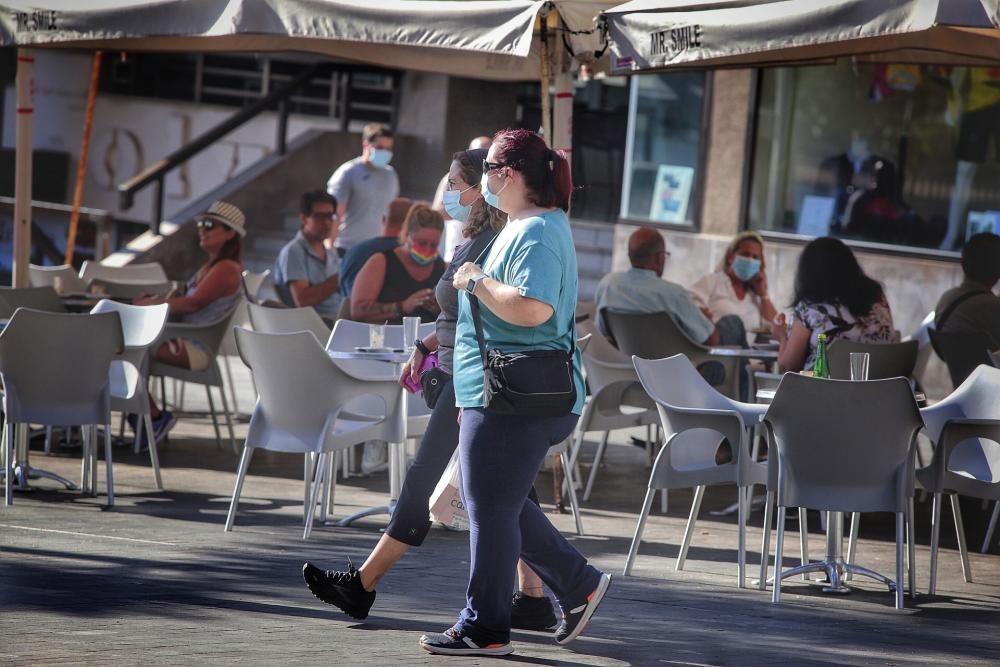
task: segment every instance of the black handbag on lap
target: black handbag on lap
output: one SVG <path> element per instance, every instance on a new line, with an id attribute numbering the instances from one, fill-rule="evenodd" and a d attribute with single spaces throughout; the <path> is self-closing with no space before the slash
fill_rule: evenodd
<path id="1" fill-rule="evenodd" d="M 553 417 L 564 416 L 570 413 L 576 401 L 576 391 L 574 376 L 575 335 L 571 337 L 572 342 L 569 352 L 558 350 L 532 350 L 507 353 L 494 349 L 487 351 L 483 334 L 478 298 L 470 295 L 471 310 L 482 361 L 484 376 L 484 402 L 486 409 L 499 413 L 538 417 Z"/>

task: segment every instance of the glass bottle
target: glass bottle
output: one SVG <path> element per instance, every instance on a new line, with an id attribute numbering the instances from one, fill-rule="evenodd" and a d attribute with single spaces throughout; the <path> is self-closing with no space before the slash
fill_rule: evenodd
<path id="1" fill-rule="evenodd" d="M 820 333 L 817 337 L 816 353 L 813 371 L 813 376 L 819 378 L 830 378 L 827 356 L 827 337 L 825 333 Z"/>

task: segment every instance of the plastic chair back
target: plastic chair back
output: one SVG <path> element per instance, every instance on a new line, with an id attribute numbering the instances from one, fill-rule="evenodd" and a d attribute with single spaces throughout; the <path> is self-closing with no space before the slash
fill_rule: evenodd
<path id="1" fill-rule="evenodd" d="M 839 339 L 831 344 L 828 351 L 828 359 L 831 377 L 835 379 L 850 380 L 850 354 L 867 352 L 869 356 L 868 380 L 873 380 L 897 377 L 911 377 L 915 367 L 919 345 L 917 341 L 894 343 L 863 343 Z"/>
<path id="2" fill-rule="evenodd" d="M 110 404 L 109 385 L 109 370 L 114 356 L 120 354 L 124 348 L 121 324 L 117 313 L 106 313 L 97 315 L 52 313 L 22 308 L 17 310 L 0 336 L 0 373 L 4 386 L 4 405 L 7 418 L 16 423 L 32 423 L 48 425 L 108 424 Z"/>
<path id="3" fill-rule="evenodd" d="M 86 260 L 82 265 L 79 276 L 84 282 L 89 283 L 95 279 L 99 279 L 122 282 L 128 282 L 132 281 L 168 283 L 169 280 L 162 266 L 156 262 L 129 264 L 122 266 L 115 266 L 105 265 L 96 261 Z"/>
<path id="4" fill-rule="evenodd" d="M 29 277 L 32 287 L 55 287 L 55 279 L 60 277 L 62 284 L 62 292 L 67 293 L 82 293 L 86 291 L 86 282 L 80 279 L 75 269 L 71 265 L 47 266 L 42 266 L 31 264 L 29 268 Z"/>
<path id="5" fill-rule="evenodd" d="M 166 281 L 138 280 L 115 280 L 104 278 L 96 278 L 89 283 L 88 289 L 93 292 L 100 291 L 112 298 L 121 299 L 133 299 L 137 297 L 149 295 L 160 296 L 168 294 L 173 289 L 173 283 Z"/>
<path id="6" fill-rule="evenodd" d="M 148 348 L 159 338 L 167 320 L 169 309 L 167 304 L 140 306 L 125 304 L 102 298 L 91 310 L 91 314 L 99 314 L 113 312 L 117 313 L 120 319 L 123 334 L 124 346 L 128 348 Z"/>
<path id="7" fill-rule="evenodd" d="M 328 418 L 353 399 L 371 392 L 365 381 L 353 378 L 335 365 L 312 334 L 304 331 L 284 334 L 270 334 L 236 328 L 235 335 L 240 356 L 253 373 L 259 396 L 249 428 L 247 440 L 248 446 L 288 452 L 320 451 L 324 432 L 328 425 Z M 396 407 L 383 401 L 381 414 L 386 415 Z"/>
<path id="8" fill-rule="evenodd" d="M 245 294 L 249 302 L 254 303 L 263 303 L 269 301 L 280 301 L 271 278 L 271 272 L 269 269 L 262 272 L 256 272 L 247 270 L 243 271 L 243 279 Z"/>
<path id="9" fill-rule="evenodd" d="M 772 446 L 778 454 L 778 500 L 782 506 L 856 512 L 875 511 L 904 512 L 908 494 L 912 493 L 913 463 L 912 457 L 916 434 L 924 426 L 909 384 L 904 378 L 857 382 L 819 379 L 788 372 L 783 377 L 776 394 L 764 417 L 772 437 Z"/>
<path id="10" fill-rule="evenodd" d="M 65 313 L 66 310 L 59 297 L 52 287 L 34 287 L 22 288 L 0 287 L 0 318 L 10 319 L 18 308 L 25 308 L 54 313 Z"/>
<path id="11" fill-rule="evenodd" d="M 679 328 L 671 316 L 665 312 L 642 314 L 632 314 L 620 313 L 604 308 L 601 312 L 602 318 L 613 338 L 617 341 L 619 349 L 628 356 L 636 356 L 646 359 L 660 359 L 678 354 L 693 355 L 705 355 L 706 348 L 690 340 Z"/>
<path id="12" fill-rule="evenodd" d="M 980 364 L 993 365 L 989 352 L 993 345 L 990 337 L 983 333 L 954 333 L 940 332 L 935 329 L 931 328 L 927 331 L 936 354 L 943 360 L 947 367 L 954 387 L 961 385 Z"/>
<path id="13" fill-rule="evenodd" d="M 293 308 L 269 308 L 253 303 L 248 303 L 249 320 L 253 330 L 264 333 L 290 333 L 300 331 L 307 331 L 313 334 L 321 346 L 325 346 L 330 337 L 331 330 L 318 314 L 313 307 Z"/>

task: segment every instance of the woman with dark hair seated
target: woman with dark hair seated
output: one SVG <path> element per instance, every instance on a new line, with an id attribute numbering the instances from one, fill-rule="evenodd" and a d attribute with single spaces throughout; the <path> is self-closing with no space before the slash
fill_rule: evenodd
<path id="1" fill-rule="evenodd" d="M 823 236 L 806 245 L 799 259 L 795 280 L 794 315 L 791 327 L 787 327 L 783 313 L 779 314 L 772 324 L 772 333 L 780 342 L 778 362 L 783 371 L 811 370 L 814 363 L 818 334 L 825 333 L 829 343 L 838 338 L 867 343 L 892 343 L 896 337 L 891 311 L 881 284 L 865 274 L 851 250 L 841 240 Z"/>

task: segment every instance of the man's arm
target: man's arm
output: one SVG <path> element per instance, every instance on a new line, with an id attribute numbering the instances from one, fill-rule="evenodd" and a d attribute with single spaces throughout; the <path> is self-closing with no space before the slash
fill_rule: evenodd
<path id="1" fill-rule="evenodd" d="M 299 307 L 314 306 L 323 302 L 332 294 L 338 291 L 339 285 L 339 274 L 334 274 L 322 282 L 310 285 L 307 280 L 290 280 L 287 285 L 295 305 Z"/>

